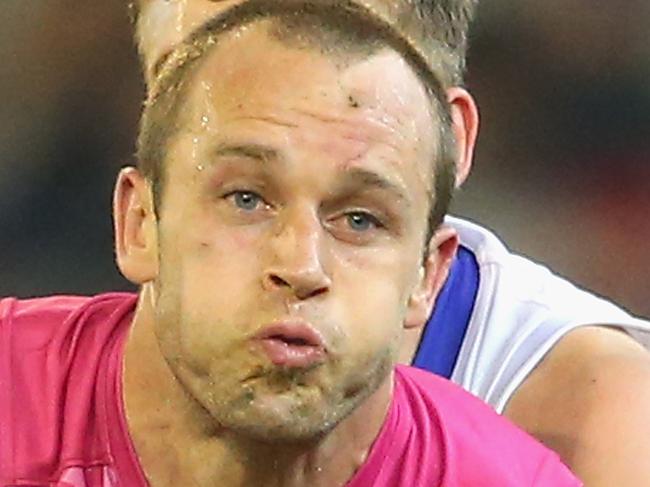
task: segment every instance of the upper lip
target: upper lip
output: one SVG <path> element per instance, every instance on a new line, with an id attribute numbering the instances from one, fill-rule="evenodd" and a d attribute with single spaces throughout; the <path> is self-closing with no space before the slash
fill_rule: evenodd
<path id="1" fill-rule="evenodd" d="M 278 339 L 290 343 L 301 344 L 307 346 L 319 347 L 325 349 L 325 342 L 322 335 L 312 326 L 306 322 L 288 321 L 275 322 L 264 327 L 255 335 L 255 339 Z"/>

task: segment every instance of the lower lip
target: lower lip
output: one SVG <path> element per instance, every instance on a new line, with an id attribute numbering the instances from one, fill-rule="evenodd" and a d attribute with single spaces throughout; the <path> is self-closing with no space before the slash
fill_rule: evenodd
<path id="1" fill-rule="evenodd" d="M 260 342 L 262 348 L 272 363 L 279 366 L 298 368 L 306 368 L 317 364 L 323 362 L 325 353 L 321 347 L 308 345 L 293 345 L 277 339 L 268 338 L 266 339 L 261 339 Z"/>

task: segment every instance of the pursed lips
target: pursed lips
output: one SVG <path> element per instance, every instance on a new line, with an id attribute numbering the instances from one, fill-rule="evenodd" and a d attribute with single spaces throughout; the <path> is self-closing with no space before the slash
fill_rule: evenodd
<path id="1" fill-rule="evenodd" d="M 267 357 L 274 365 L 292 368 L 303 368 L 310 367 L 325 360 L 328 351 L 323 336 L 313 326 L 306 322 L 296 321 L 281 321 L 266 325 L 253 337 L 253 341 L 259 345 Z"/>

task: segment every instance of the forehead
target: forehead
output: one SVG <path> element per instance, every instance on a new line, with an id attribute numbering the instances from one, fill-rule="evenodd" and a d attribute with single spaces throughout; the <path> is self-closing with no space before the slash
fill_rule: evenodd
<path id="1" fill-rule="evenodd" d="M 368 56 L 357 56 L 345 59 L 345 54 L 293 44 L 291 39 L 278 40 L 276 33 L 277 25 L 269 19 L 250 24 L 221 35 L 191 80 L 189 99 L 195 115 L 207 115 L 206 111 L 223 116 L 252 116 L 274 110 L 278 115 L 289 110 L 295 115 L 311 115 L 322 120 L 339 118 L 379 123 L 407 142 L 421 144 L 425 150 L 435 144 L 434 118 L 430 101 L 425 88 L 409 65 L 393 50 L 381 49 Z"/>

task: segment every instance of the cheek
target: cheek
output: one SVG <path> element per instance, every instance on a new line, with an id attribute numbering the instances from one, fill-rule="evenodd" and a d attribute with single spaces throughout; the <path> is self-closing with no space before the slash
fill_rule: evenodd
<path id="1" fill-rule="evenodd" d="M 248 330 L 251 318 L 250 309 L 259 301 L 261 288 L 260 273 L 260 263 L 256 256 L 259 240 L 255 235 L 241 231 L 221 231 L 217 228 L 210 228 L 205 223 L 203 227 L 191 226 L 193 230 L 184 231 L 178 239 L 161 239 L 161 303 L 169 319 L 163 320 L 169 324 L 168 340 L 179 342 L 181 349 L 191 350 L 193 356 L 202 357 L 205 349 L 205 356 L 213 356 L 215 347 L 234 341 Z"/>
<path id="2" fill-rule="evenodd" d="M 416 282 L 421 262 L 421 256 L 422 250 L 417 243 L 417 238 L 411 238 L 413 242 L 393 243 L 372 249 L 361 248 L 359 249 L 347 246 L 336 252 L 336 272 L 340 279 L 345 281 L 345 286 L 367 295 L 369 300 L 377 300 L 375 294 L 389 295 L 398 301 L 406 301 Z"/>
<path id="3" fill-rule="evenodd" d="M 251 250 L 256 249 L 260 242 L 260 235 L 243 229 L 240 231 L 234 231 L 230 230 L 226 233 L 218 230 L 212 232 L 208 231 L 198 236 L 197 242 L 199 248 L 208 258 L 212 255 L 216 256 L 244 254 L 250 256 Z"/>
<path id="4" fill-rule="evenodd" d="M 367 349 L 385 346 L 400 335 L 407 308 L 408 299 L 412 289 L 413 275 L 417 273 L 417 260 L 396 250 L 390 251 L 377 250 L 356 252 L 337 259 L 334 283 L 342 308 L 342 322 L 347 324 L 346 328 L 354 346 Z"/>
<path id="5" fill-rule="evenodd" d="M 246 227 L 227 227 L 220 225 L 207 215 L 199 215 L 191 220 L 197 222 L 188 225 L 182 240 L 179 244 L 178 254 L 182 256 L 183 264 L 195 279 L 209 281 L 214 280 L 218 282 L 232 279 L 236 276 L 242 276 L 247 268 L 256 266 L 258 250 L 263 240 L 262 232 Z"/>
<path id="6" fill-rule="evenodd" d="M 196 234 L 196 238 L 190 240 L 183 251 L 184 287 L 184 296 L 195 303 L 190 309 L 202 310 L 206 309 L 213 313 L 219 310 L 231 310 L 237 305 L 247 305 L 246 297 L 261 289 L 259 251 L 260 237 L 249 232 L 235 230 L 223 231 L 206 229 Z"/>

